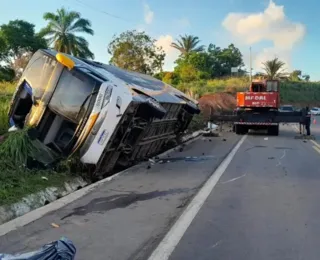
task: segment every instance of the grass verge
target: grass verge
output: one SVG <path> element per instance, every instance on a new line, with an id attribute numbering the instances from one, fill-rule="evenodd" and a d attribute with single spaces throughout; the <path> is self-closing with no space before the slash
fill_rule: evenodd
<path id="1" fill-rule="evenodd" d="M 61 187 L 67 181 L 72 179 L 77 176 L 69 171 L 69 170 L 67 161 L 62 164 L 57 171 L 51 170 L 41 170 L 37 169 L 31 170 L 26 168 L 27 160 L 28 156 L 41 152 L 30 144 L 30 141 L 25 131 L 21 131 L 7 134 L 8 126 L 8 112 L 10 101 L 15 89 L 16 84 L 12 83 L 0 82 L 0 135 L 6 134 L 7 138 L 4 142 L 0 142 L 0 206 L 6 205 L 20 201 L 25 196 L 41 191 L 49 187 Z"/>

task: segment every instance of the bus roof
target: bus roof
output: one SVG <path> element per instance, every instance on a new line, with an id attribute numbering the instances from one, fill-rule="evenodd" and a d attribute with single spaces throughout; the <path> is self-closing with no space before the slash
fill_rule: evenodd
<path id="1" fill-rule="evenodd" d="M 186 99 L 198 105 L 198 102 L 185 95 L 184 93 L 161 81 L 155 78 L 148 75 L 131 71 L 124 70 L 114 66 L 93 61 L 74 57 L 73 55 L 65 54 L 75 62 L 76 66 L 81 66 L 86 68 L 90 71 L 93 71 L 106 81 L 110 79 L 108 79 L 109 72 L 115 77 L 125 82 L 129 88 L 134 89 L 138 89 L 143 92 L 161 102 L 178 103 Z M 58 52 L 50 49 L 40 50 L 51 56 L 55 57 Z M 169 91 L 164 91 L 164 90 L 169 88 Z M 179 97 L 178 99 L 177 94 Z"/>

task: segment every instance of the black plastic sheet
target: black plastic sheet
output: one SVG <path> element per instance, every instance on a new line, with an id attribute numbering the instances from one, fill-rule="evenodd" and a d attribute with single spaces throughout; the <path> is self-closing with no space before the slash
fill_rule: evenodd
<path id="1" fill-rule="evenodd" d="M 0 260 L 74 260 L 75 255 L 76 253 L 76 249 L 72 241 L 66 238 L 61 238 L 61 239 L 45 245 L 40 249 L 37 251 L 27 253 L 17 254 L 13 255 L 0 253 Z"/>

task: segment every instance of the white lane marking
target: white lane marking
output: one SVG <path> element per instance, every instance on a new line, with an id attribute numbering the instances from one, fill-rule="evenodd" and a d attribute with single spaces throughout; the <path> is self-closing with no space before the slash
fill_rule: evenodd
<path id="1" fill-rule="evenodd" d="M 310 140 L 316 147 L 320 148 L 320 146 L 316 141 L 312 140 Z"/>
<path id="2" fill-rule="evenodd" d="M 222 184 L 224 184 L 235 181 L 246 176 L 246 174 L 244 174 L 240 176 L 229 180 L 221 183 Z"/>
<path id="3" fill-rule="evenodd" d="M 278 162 L 276 166 L 277 167 L 281 165 L 281 160 L 286 156 L 287 150 L 284 150 L 282 155 L 278 160 Z"/>
<path id="4" fill-rule="evenodd" d="M 182 214 L 163 239 L 148 259 L 149 260 L 164 260 L 168 259 L 175 248 L 193 220 L 196 216 L 199 211 L 207 198 L 210 194 L 222 175 L 230 164 L 236 153 L 246 138 L 248 136 L 246 135 L 241 138 L 237 144 L 219 166 L 206 182 L 187 207 Z"/>
<path id="5" fill-rule="evenodd" d="M 277 167 L 281 165 L 281 161 L 286 155 L 286 149 L 285 151 L 284 149 L 283 154 L 278 160 L 278 164 L 275 166 Z"/>
<path id="6" fill-rule="evenodd" d="M 313 146 L 313 147 L 320 155 L 320 150 L 317 146 Z"/>
<path id="7" fill-rule="evenodd" d="M 281 161 L 286 155 L 286 149 L 285 151 L 284 149 L 283 154 L 280 158 Z"/>

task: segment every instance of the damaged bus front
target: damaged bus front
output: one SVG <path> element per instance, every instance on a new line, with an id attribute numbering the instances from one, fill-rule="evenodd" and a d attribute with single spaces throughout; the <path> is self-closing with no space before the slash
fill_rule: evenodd
<path id="1" fill-rule="evenodd" d="M 83 163 L 95 166 L 95 175 L 104 176 L 111 172 L 116 166 L 127 167 L 138 161 L 159 153 L 169 141 L 174 139 L 186 130 L 194 114 L 200 113 L 197 102 L 186 97 L 183 93 L 160 81 L 148 76 L 123 70 L 112 66 L 77 58 L 50 50 L 40 50 L 35 53 L 25 69 L 14 94 L 9 113 L 9 121 L 11 128 L 20 129 L 30 126 L 37 130 L 38 139 L 53 151 L 60 155 L 67 156 L 78 153 Z"/>

